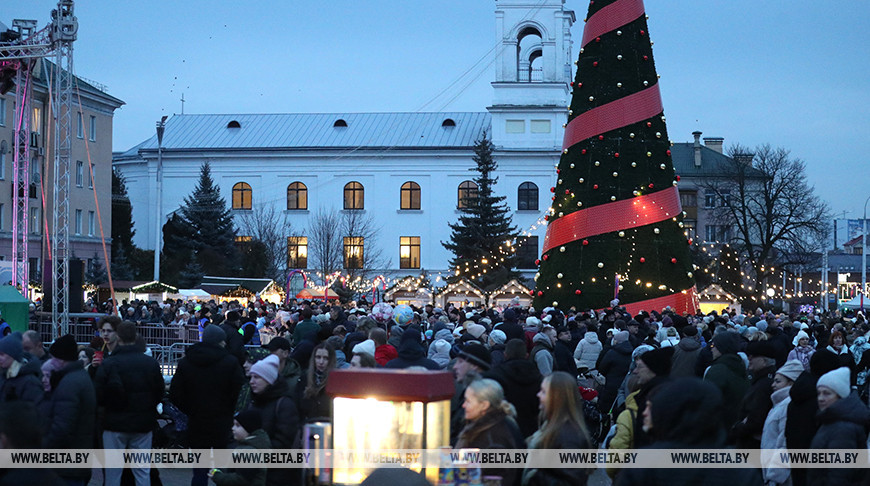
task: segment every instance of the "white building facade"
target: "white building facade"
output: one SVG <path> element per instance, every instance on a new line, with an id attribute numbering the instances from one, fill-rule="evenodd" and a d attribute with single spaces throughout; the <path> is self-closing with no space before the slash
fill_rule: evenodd
<path id="1" fill-rule="evenodd" d="M 140 248 L 154 249 L 157 230 L 195 188 L 202 163 L 209 162 L 214 179 L 238 219 L 270 206 L 287 214 L 288 268 L 308 268 L 308 226 L 319 211 L 357 211 L 372 218 L 380 228 L 372 241 L 355 241 L 352 235 L 343 235 L 345 252 L 379 248 L 388 264 L 372 270 L 389 276 L 418 275 L 424 268 L 428 273 L 453 274 L 447 263 L 453 255 L 440 244 L 450 238 L 449 224 L 458 221 L 461 195 L 473 190 L 473 145 L 485 134 L 494 142 L 498 164 L 496 193 L 505 196 L 515 224 L 523 232 L 520 267 L 532 274 L 546 228 L 540 223 L 550 204 L 550 192 L 560 154 L 572 76 L 571 28 L 576 16 L 564 7 L 564 0 L 496 0 L 497 49 L 493 104 L 481 112 L 288 114 L 174 115 L 166 121 L 162 147 L 162 202 L 157 202 L 157 136 L 113 157 L 113 167 L 126 177 L 136 231 L 135 242 Z"/>

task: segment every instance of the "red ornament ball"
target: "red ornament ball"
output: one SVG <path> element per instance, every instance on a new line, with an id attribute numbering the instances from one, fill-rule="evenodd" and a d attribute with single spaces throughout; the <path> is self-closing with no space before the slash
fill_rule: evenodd
<path id="1" fill-rule="evenodd" d="M 535 261 L 535 265 L 540 265 L 541 261 L 540 259 L 536 259 Z"/>
<path id="2" fill-rule="evenodd" d="M 566 189 L 565 192 L 566 195 L 570 195 L 570 190 Z"/>
<path id="3" fill-rule="evenodd" d="M 651 183 L 647 186 L 651 189 L 655 188 L 654 187 L 654 184 L 652 183 Z"/>
<path id="4" fill-rule="evenodd" d="M 647 122 L 647 127 L 651 127 L 651 122 Z"/>
<path id="5" fill-rule="evenodd" d="M 676 264 L 677 263 L 677 259 L 676 258 L 672 258 L 671 261 L 672 264 Z"/>
<path id="6" fill-rule="evenodd" d="M 538 291 L 537 293 L 538 297 L 542 297 L 543 295 L 543 291 Z"/>
<path id="7" fill-rule="evenodd" d="M 619 158 L 620 154 L 619 153 L 615 153 L 614 156 L 615 158 Z"/>
<path id="8" fill-rule="evenodd" d="M 642 257 L 639 259 L 640 263 L 645 263 L 646 261 L 647 260 L 643 257 Z"/>
<path id="9" fill-rule="evenodd" d="M 678 174 L 676 177 L 677 182 L 678 181 L 680 181 L 680 177 Z"/>
<path id="10" fill-rule="evenodd" d="M 584 246 L 587 246 L 589 243 L 589 241 L 584 239 L 582 242 L 583 247 Z"/>
<path id="11" fill-rule="evenodd" d="M 581 295 L 582 293 L 583 292 L 579 289 L 578 289 L 576 290 L 575 291 L 575 295 Z"/>
<path id="12" fill-rule="evenodd" d="M 645 31 L 644 30 L 640 30 L 640 33 L 642 36 L 645 35 Z"/>
<path id="13" fill-rule="evenodd" d="M 688 244 L 691 245 L 693 244 L 693 240 L 692 239 L 688 239 Z"/>
<path id="14" fill-rule="evenodd" d="M 598 66 L 598 61 L 594 61 L 596 62 L 593 62 L 593 66 L 596 67 Z"/>
<path id="15" fill-rule="evenodd" d="M 531 296 L 534 296 L 535 295 L 535 291 L 534 290 L 530 290 L 530 292 L 529 292 Z"/>
<path id="16" fill-rule="evenodd" d="M 643 56 L 643 58 L 645 61 L 648 60 L 648 56 L 644 55 L 646 56 Z"/>
<path id="17" fill-rule="evenodd" d="M 601 40 L 601 39 L 600 37 L 596 37 L 595 41 L 598 42 L 602 41 Z"/>
<path id="18" fill-rule="evenodd" d="M 581 154 L 586 154 L 587 152 L 587 150 L 586 149 L 582 149 L 581 152 Z"/>
<path id="19" fill-rule="evenodd" d="M 593 189 L 598 189 L 599 186 L 596 184 L 594 186 L 593 184 Z"/>
<path id="20" fill-rule="evenodd" d="M 582 83 L 577 83 L 577 87 L 580 88 L 582 88 L 583 83 L 582 85 Z"/>
<path id="21" fill-rule="evenodd" d="M 543 258 L 544 261 L 547 261 L 549 259 L 549 255 L 544 255 Z"/>
<path id="22" fill-rule="evenodd" d="M 560 174 L 561 173 L 561 169 L 557 169 L 557 174 Z"/>
<path id="23" fill-rule="evenodd" d="M 666 152 L 668 156 L 671 156 L 671 152 L 670 150 L 666 150 L 668 151 Z"/>
<path id="24" fill-rule="evenodd" d="M 544 218 L 545 221 L 548 221 L 549 219 L 549 215 L 545 215 Z"/>
<path id="25" fill-rule="evenodd" d="M 599 135 L 598 138 L 599 140 L 603 140 L 604 138 L 604 136 L 603 135 Z"/>
<path id="26" fill-rule="evenodd" d="M 555 187 L 551 187 L 550 189 L 553 194 L 555 191 Z"/>

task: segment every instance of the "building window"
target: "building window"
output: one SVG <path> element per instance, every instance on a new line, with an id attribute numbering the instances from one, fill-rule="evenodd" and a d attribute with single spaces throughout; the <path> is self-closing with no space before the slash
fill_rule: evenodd
<path id="1" fill-rule="evenodd" d="M 509 134 L 520 134 L 525 133 L 525 124 L 524 120 L 506 120 L 505 131 Z"/>
<path id="2" fill-rule="evenodd" d="M 89 137 L 89 141 L 95 141 L 96 123 L 96 117 L 92 115 L 89 119 L 89 131 L 88 135 Z"/>
<path id="3" fill-rule="evenodd" d="M 74 230 L 74 234 L 80 235 L 82 231 L 82 209 L 76 209 L 75 212 Z"/>
<path id="4" fill-rule="evenodd" d="M 697 193 L 693 192 L 680 192 L 680 200 L 682 208 L 692 208 L 697 207 Z"/>
<path id="5" fill-rule="evenodd" d="M 81 139 L 84 138 L 83 116 L 81 112 L 78 112 L 77 121 L 77 138 Z"/>
<path id="6" fill-rule="evenodd" d="M 82 187 L 83 185 L 84 174 L 83 169 L 83 161 L 76 161 L 75 177 L 76 181 L 76 187 Z"/>
<path id="7" fill-rule="evenodd" d="M 538 210 L 538 187 L 533 182 L 523 182 L 518 189 L 518 210 Z"/>
<path id="8" fill-rule="evenodd" d="M 344 210 L 360 210 L 364 209 L 364 188 L 362 184 L 358 182 L 349 182 L 344 187 Z"/>
<path id="9" fill-rule="evenodd" d="M 473 205 L 473 201 L 478 198 L 478 185 L 472 181 L 463 181 L 458 188 L 458 193 L 457 208 L 461 209 L 470 207 Z"/>
<path id="10" fill-rule="evenodd" d="M 406 237 L 400 237 L 400 269 L 420 269 L 420 237 L 416 236 L 412 236 Z"/>
<path id="11" fill-rule="evenodd" d="M 89 189 L 94 189 L 95 167 L 94 163 L 90 163 L 89 166 L 90 172 L 89 170 L 88 185 Z"/>
<path id="12" fill-rule="evenodd" d="M 31 130 L 38 133 L 40 132 L 41 122 L 41 108 L 37 107 L 33 107 L 32 114 L 33 114 L 32 119 L 32 126 Z"/>
<path id="13" fill-rule="evenodd" d="M 361 269 L 364 259 L 364 241 L 363 237 L 349 236 L 343 238 L 344 246 L 344 269 Z"/>
<path id="14" fill-rule="evenodd" d="M 88 236 L 94 236 L 95 232 L 95 212 L 93 211 L 88 211 Z"/>
<path id="15" fill-rule="evenodd" d="M 252 190 L 250 185 L 244 182 L 239 182 L 234 185 L 232 191 L 232 209 L 237 210 L 252 210 Z"/>
<path id="16" fill-rule="evenodd" d="M 301 236 L 292 236 L 287 238 L 288 264 L 288 268 L 295 269 L 307 269 L 307 254 L 308 246 L 307 237 Z"/>
<path id="17" fill-rule="evenodd" d="M 0 231 L 2 231 L 5 226 L 5 204 L 1 203 L 0 204 Z"/>
<path id="18" fill-rule="evenodd" d="M 708 243 L 719 242 L 728 242 L 730 239 L 730 227 L 726 225 L 707 225 L 705 228 L 705 238 Z"/>
<path id="19" fill-rule="evenodd" d="M 538 247 L 538 236 L 527 236 L 523 237 L 518 237 L 516 245 L 516 260 L 515 267 L 519 269 L 534 269 L 538 266 L 535 263 L 539 256 Z"/>
<path id="20" fill-rule="evenodd" d="M 727 193 L 722 195 L 721 199 L 721 203 L 723 207 L 730 207 L 731 203 L 731 193 Z"/>
<path id="21" fill-rule="evenodd" d="M 683 220 L 683 226 L 684 232 L 687 238 L 694 239 L 696 236 L 696 220 L 691 220 L 685 219 L 687 220 Z"/>
<path id="22" fill-rule="evenodd" d="M 307 189 L 306 185 L 300 182 L 292 182 L 287 189 L 287 210 L 307 210 Z"/>
<path id="23" fill-rule="evenodd" d="M 403 210 L 417 210 L 421 209 L 421 190 L 419 184 L 410 181 L 405 183 L 401 187 L 401 195 L 400 208 Z"/>
<path id="24" fill-rule="evenodd" d="M 7 103 L 5 98 L 0 97 L 0 126 L 6 126 L 6 122 L 7 114 L 6 112 L 7 108 Z"/>
<path id="25" fill-rule="evenodd" d="M 6 140 L 0 140 L 0 180 L 5 179 L 6 155 L 9 150 L 9 146 Z"/>
<path id="26" fill-rule="evenodd" d="M 710 208 L 714 208 L 716 207 L 716 203 L 717 195 L 713 192 L 705 192 L 705 208 L 710 209 Z"/>
<path id="27" fill-rule="evenodd" d="M 30 233 L 35 234 L 39 234 L 41 226 L 40 225 L 40 209 L 35 207 L 30 207 L 30 219 L 29 223 L 30 229 Z"/>
<path id="28" fill-rule="evenodd" d="M 551 133 L 551 120 L 531 120 L 530 125 L 530 133 Z"/>

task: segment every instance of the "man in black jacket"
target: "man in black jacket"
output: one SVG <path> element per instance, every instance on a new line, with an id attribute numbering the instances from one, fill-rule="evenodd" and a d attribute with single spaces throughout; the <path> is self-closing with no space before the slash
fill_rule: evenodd
<path id="1" fill-rule="evenodd" d="M 504 391 L 505 399 L 515 407 L 517 412 L 517 423 L 524 437 L 530 437 L 538 428 L 537 420 L 539 408 L 539 402 L 537 395 L 542 381 L 542 377 L 535 364 L 528 360 L 525 342 L 521 339 L 511 339 L 506 343 L 503 362 L 484 374 L 483 377 L 493 379 L 500 383 Z"/>
<path id="2" fill-rule="evenodd" d="M 231 355 L 237 359 L 239 366 L 243 366 L 246 360 L 246 355 L 244 345 L 244 337 L 238 332 L 241 322 L 241 317 L 239 312 L 235 310 L 227 311 L 225 320 L 219 325 L 220 329 L 224 331 L 225 335 L 225 346 Z"/>
<path id="3" fill-rule="evenodd" d="M 111 355 L 104 360 L 97 373 L 95 383 L 98 403 L 105 408 L 105 417 L 103 437 L 104 447 L 108 449 L 150 449 L 152 445 L 152 431 L 156 428 L 157 408 L 164 394 L 164 383 L 159 365 L 154 358 L 146 355 L 135 346 L 137 334 L 135 324 L 126 320 L 117 327 L 117 333 L 119 344 Z M 132 467 L 137 486 L 146 486 L 150 484 L 150 467 Z M 106 484 L 119 484 L 122 469 L 106 469 Z"/>
<path id="4" fill-rule="evenodd" d="M 184 357 L 180 360 L 170 386 L 170 401 L 189 417 L 188 428 L 188 435 L 190 447 L 195 449 L 226 448 L 229 444 L 235 406 L 241 388 L 245 380 L 244 373 L 234 357 L 223 347 L 226 336 L 222 328 L 212 325 L 205 329 L 202 342 L 195 344 L 188 349 Z M 207 470 L 194 469 L 193 486 L 208 484 Z"/>
<path id="5" fill-rule="evenodd" d="M 768 414 L 773 405 L 771 398 L 771 388 L 776 370 L 776 359 L 777 353 L 775 348 L 769 341 L 754 341 L 747 345 L 746 352 L 749 361 L 750 387 L 740 405 L 740 412 L 737 423 L 733 427 L 731 432 L 738 448 L 760 448 L 762 431 Z"/>

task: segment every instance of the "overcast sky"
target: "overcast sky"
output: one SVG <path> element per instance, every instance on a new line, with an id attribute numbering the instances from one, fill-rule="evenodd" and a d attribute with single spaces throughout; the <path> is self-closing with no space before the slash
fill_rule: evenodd
<path id="1" fill-rule="evenodd" d="M 77 75 L 107 85 L 109 93 L 127 102 L 115 115 L 114 150 L 125 150 L 153 135 L 155 122 L 162 116 L 181 112 L 183 93 L 186 113 L 364 112 L 373 111 L 483 111 L 492 101 L 494 29 L 494 0 L 334 0 L 329 2 L 292 0 L 225 1 L 221 0 L 151 0 L 147 1 L 81 0 L 75 3 L 79 26 L 74 68 Z M 690 141 L 693 130 L 725 138 L 726 147 L 736 142 L 750 146 L 765 143 L 784 147 L 806 162 L 811 182 L 839 216 L 860 218 L 870 187 L 870 2 L 841 0 L 770 2 L 743 0 L 649 0 L 645 1 L 670 137 L 675 142 Z M 48 23 L 55 0 L 0 0 L 0 20 L 8 24 L 15 18 L 38 19 L 40 28 Z M 577 11 L 573 56 L 577 56 L 588 0 L 567 0 L 567 8 Z"/>

